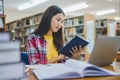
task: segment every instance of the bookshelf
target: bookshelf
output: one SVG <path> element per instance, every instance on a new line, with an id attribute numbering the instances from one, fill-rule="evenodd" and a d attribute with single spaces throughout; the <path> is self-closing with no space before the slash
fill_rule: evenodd
<path id="1" fill-rule="evenodd" d="M 99 19 L 101 20 L 96 20 L 96 37 L 100 36 L 101 35 L 114 36 L 116 36 L 116 23 L 114 19 Z"/>
<path id="2" fill-rule="evenodd" d="M 120 36 L 120 21 L 116 23 L 116 36 Z M 120 47 L 119 49 L 119 54 L 120 52 Z"/>
<path id="3" fill-rule="evenodd" d="M 6 24 L 6 31 L 9 32 L 10 32 L 11 38 L 11 40 L 19 40 L 21 43 L 21 51 L 25 51 L 26 42 L 27 36 L 35 30 L 38 26 L 40 21 L 43 14 L 41 13 L 39 14 L 38 14 L 27 17 L 17 20 L 11 22 Z"/>
<path id="4" fill-rule="evenodd" d="M 120 36 L 120 22 L 117 22 L 116 25 L 116 36 Z"/>
<path id="5" fill-rule="evenodd" d="M 0 32 L 6 32 L 6 24 L 5 19 L 5 15 L 0 15 Z"/>
<path id="6" fill-rule="evenodd" d="M 64 22 L 64 28 L 65 42 L 67 42 L 71 40 L 71 38 L 73 38 L 77 33 L 77 35 L 84 36 L 84 18 L 83 20 L 84 16 L 77 16 L 79 17 L 74 17 L 65 19 Z"/>
<path id="7" fill-rule="evenodd" d="M 90 42 L 88 46 L 85 51 L 87 52 L 85 53 L 90 53 L 93 47 L 95 40 L 96 35 L 95 37 L 96 33 L 95 35 L 95 19 L 94 15 L 87 13 L 85 14 L 84 15 L 75 17 L 67 18 L 64 20 L 64 29 L 65 43 L 69 42 L 75 35 L 79 35 L 83 37 L 88 40 L 90 40 Z"/>

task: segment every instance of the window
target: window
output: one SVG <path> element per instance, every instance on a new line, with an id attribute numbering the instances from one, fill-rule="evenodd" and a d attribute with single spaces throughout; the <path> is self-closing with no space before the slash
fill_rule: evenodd
<path id="1" fill-rule="evenodd" d="M 4 9 L 3 0 L 0 0 L 0 14 L 4 14 Z"/>

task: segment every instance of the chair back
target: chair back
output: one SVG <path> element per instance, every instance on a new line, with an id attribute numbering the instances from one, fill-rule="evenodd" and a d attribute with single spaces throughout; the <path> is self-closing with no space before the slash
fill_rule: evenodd
<path id="1" fill-rule="evenodd" d="M 29 64 L 28 59 L 28 57 L 27 52 L 21 52 L 21 61 L 25 63 L 27 66 Z"/>

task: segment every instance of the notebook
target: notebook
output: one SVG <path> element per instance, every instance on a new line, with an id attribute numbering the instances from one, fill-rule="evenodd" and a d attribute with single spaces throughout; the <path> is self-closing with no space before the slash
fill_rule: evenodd
<path id="1" fill-rule="evenodd" d="M 88 58 L 88 63 L 89 63 L 100 66 L 104 66 L 108 65 L 112 63 L 120 47 L 120 37 L 112 37 L 104 36 L 100 36 L 98 37 L 93 49 L 91 54 L 90 55 L 89 60 Z"/>

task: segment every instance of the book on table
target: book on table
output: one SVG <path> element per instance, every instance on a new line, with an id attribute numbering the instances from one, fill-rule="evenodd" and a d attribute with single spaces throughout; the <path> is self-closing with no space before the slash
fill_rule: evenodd
<path id="1" fill-rule="evenodd" d="M 78 49 L 80 45 L 81 47 L 82 48 L 88 45 L 90 43 L 88 41 L 81 37 L 77 35 L 73 38 L 73 39 L 68 42 L 63 48 L 59 50 L 59 53 L 66 55 L 64 56 L 72 57 L 72 54 L 68 51 L 72 49 L 72 47 L 77 46 Z"/>
<path id="2" fill-rule="evenodd" d="M 4 42 L 0 42 L 0 64 L 10 63 L 19 62 L 20 62 L 21 58 L 20 55 L 20 48 L 19 50 L 20 46 L 20 42 L 18 41 L 6 41 Z"/>
<path id="3" fill-rule="evenodd" d="M 21 61 L 20 50 L 20 42 L 18 41 L 14 41 L 10 40 L 10 34 L 5 32 L 1 33 L 0 34 L 0 80 L 18 80 L 24 77 L 25 73 L 24 75 L 24 65 Z"/>
<path id="4" fill-rule="evenodd" d="M 112 76 L 119 75 L 119 74 L 113 71 L 112 71 L 98 67 L 98 66 L 93 65 L 86 62 L 84 62 L 72 59 L 70 59 L 65 62 L 66 63 L 60 64 L 52 64 L 52 65 L 50 64 L 42 66 L 39 66 L 39 68 L 34 69 L 33 72 L 37 78 L 41 80 L 42 79 L 58 79 L 73 78 L 81 78 L 86 77 L 101 76 Z M 47 67 L 44 67 L 45 66 Z"/>
<path id="5" fill-rule="evenodd" d="M 10 35 L 7 31 L 6 33 L 0 32 L 0 42 L 3 42 L 11 40 L 10 39 Z"/>

